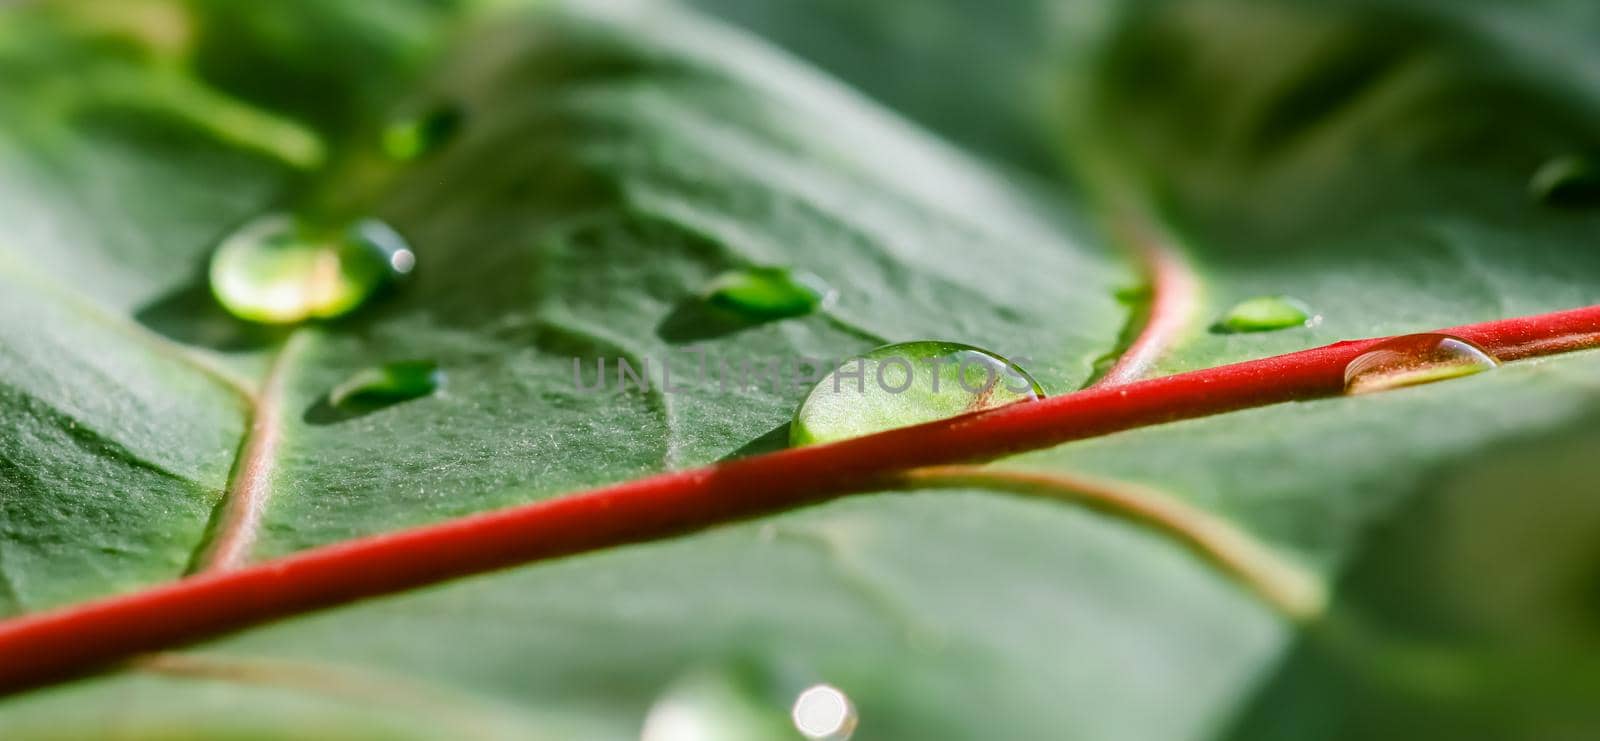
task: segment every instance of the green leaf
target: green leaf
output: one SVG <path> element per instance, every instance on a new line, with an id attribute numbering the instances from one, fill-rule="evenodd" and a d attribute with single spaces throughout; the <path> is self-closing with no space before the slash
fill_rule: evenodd
<path id="1" fill-rule="evenodd" d="M 1584 4 L 1103 2 L 1062 10 L 1054 3 L 705 3 L 699 12 L 666 5 L 298 3 L 254 11 L 229 3 L 22 7 L 0 13 L 0 409 L 0 612 L 22 613 L 157 584 L 206 565 L 243 489 L 265 497 L 241 553 L 249 561 L 779 447 L 805 387 L 582 392 L 572 374 L 602 356 L 692 379 L 700 361 L 849 357 L 886 342 L 933 340 L 981 345 L 1018 361 L 1052 395 L 1080 388 L 1141 320 L 1117 294 L 1139 280 L 1128 225 L 1186 256 L 1202 287 L 1162 374 L 1365 337 L 1595 304 L 1600 211 L 1530 199 L 1529 180 L 1550 159 L 1594 150 L 1600 136 L 1595 14 Z M 1024 454 L 996 466 L 1145 486 L 1218 517 L 1333 592 L 1327 613 L 1295 623 L 1164 533 L 1094 510 L 983 489 L 885 491 L 678 538 L 499 572 L 276 622 L 107 673 L 0 700 L 0 736 L 637 738 L 652 708 L 676 702 L 749 735 L 781 729 L 797 691 L 824 681 L 846 692 L 860 712 L 860 738 L 1529 738 L 1594 735 L 1600 518 L 1588 459 L 1600 410 L 1595 354 L 1581 352 L 1393 392 L 1285 405 L 1151 427 Z M 346 318 L 279 331 L 241 323 L 218 309 L 203 279 L 211 248 L 242 222 L 285 206 L 382 218 L 417 252 L 416 280 Z M 719 274 L 771 265 L 814 274 L 839 294 L 801 317 L 730 323 L 708 314 L 701 290 Z M 354 374 L 397 358 L 449 369 L 448 386 L 402 403 L 338 410 L 328 395 Z M 1305 301 L 1324 321 L 1275 332 L 1218 334 L 1209 325 L 1243 299 L 1283 294 Z M 459 110 L 457 126 L 420 157 L 383 157 L 383 129 L 417 110 Z"/>

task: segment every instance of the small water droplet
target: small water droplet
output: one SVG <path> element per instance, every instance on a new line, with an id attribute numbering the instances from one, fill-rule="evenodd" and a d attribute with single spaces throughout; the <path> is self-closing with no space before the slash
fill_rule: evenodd
<path id="1" fill-rule="evenodd" d="M 434 393 L 444 382 L 444 374 L 432 360 L 395 362 L 363 369 L 356 372 L 329 392 L 328 397 L 329 403 L 340 407 L 348 402 L 388 403 L 406 400 Z"/>
<path id="2" fill-rule="evenodd" d="M 793 706 L 791 714 L 795 727 L 805 738 L 822 741 L 845 741 L 852 736 L 858 724 L 857 710 L 847 695 L 835 687 L 825 684 L 818 684 L 808 688 L 799 694 Z"/>
<path id="3" fill-rule="evenodd" d="M 829 304 L 837 293 L 819 277 L 808 272 L 779 267 L 757 267 L 726 272 L 711 280 L 702 292 L 707 303 L 751 318 L 765 320 L 793 317 L 808 314 Z"/>
<path id="4" fill-rule="evenodd" d="M 971 345 L 936 341 L 918 341 L 884 346 L 842 364 L 831 374 L 816 384 L 800 405 L 790 426 L 790 443 L 796 446 L 840 440 L 1042 397 L 1044 391 L 1022 367 L 1000 355 Z"/>
<path id="5" fill-rule="evenodd" d="M 1135 305 L 1148 301 L 1151 296 L 1151 286 L 1147 284 L 1134 284 L 1120 287 L 1114 290 L 1113 296 L 1117 301 L 1126 305 Z"/>
<path id="6" fill-rule="evenodd" d="M 209 274 L 212 292 L 222 306 L 239 318 L 262 323 L 292 323 L 315 318 L 333 318 L 354 310 L 382 288 L 410 273 L 415 268 L 415 255 L 400 235 L 382 222 L 368 218 L 337 228 L 314 226 L 287 214 L 271 214 L 251 221 L 226 238 L 211 258 Z"/>
<path id="7" fill-rule="evenodd" d="M 1240 333 L 1270 331 L 1300 326 L 1309 326 L 1313 320 L 1310 309 L 1297 300 L 1283 296 L 1262 296 L 1245 300 L 1231 307 L 1217 323 L 1216 330 L 1229 333 Z"/>
<path id="8" fill-rule="evenodd" d="M 385 154 L 396 161 L 408 161 L 415 160 L 439 150 L 458 132 L 464 122 L 465 116 L 461 107 L 453 105 L 440 105 L 421 115 L 397 121 L 385 128 L 382 134 L 382 146 Z"/>
<path id="9" fill-rule="evenodd" d="M 1533 198 L 1548 205 L 1565 207 L 1600 206 L 1600 164 L 1595 159 L 1579 155 L 1565 155 L 1548 160 L 1535 173 L 1529 183 L 1529 191 Z"/>
<path id="10" fill-rule="evenodd" d="M 783 712 L 783 699 L 770 698 L 760 678 L 739 667 L 700 667 L 681 676 L 669 684 L 648 710 L 640 735 L 640 741 L 776 741 L 793 738 L 794 734 Z"/>
<path id="11" fill-rule="evenodd" d="M 1447 335 L 1430 333 L 1396 337 L 1376 345 L 1350 362 L 1345 369 L 1344 380 L 1345 392 L 1349 394 L 1369 393 L 1470 375 L 1496 367 L 1499 362 L 1486 351 L 1467 340 Z"/>

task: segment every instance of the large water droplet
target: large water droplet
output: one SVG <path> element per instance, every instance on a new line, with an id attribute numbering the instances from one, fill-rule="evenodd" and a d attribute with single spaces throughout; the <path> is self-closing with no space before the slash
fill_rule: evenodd
<path id="1" fill-rule="evenodd" d="M 1390 339 L 1376 345 L 1350 362 L 1344 371 L 1345 393 L 1358 394 L 1382 391 L 1474 374 L 1496 367 L 1498 363 L 1489 353 L 1467 340 L 1443 334 L 1415 334 Z"/>
<path id="2" fill-rule="evenodd" d="M 367 218 L 342 227 L 325 228 L 309 224 L 286 214 L 272 214 L 249 222 L 224 240 L 212 257 L 209 274 L 213 294 L 229 312 L 245 320 L 267 323 L 292 323 L 315 318 L 332 318 L 352 311 L 385 286 L 413 271 L 416 257 L 402 237 L 384 223 Z"/>
<path id="3" fill-rule="evenodd" d="M 444 374 L 432 360 L 395 362 L 363 369 L 356 372 L 329 392 L 328 398 L 330 405 L 341 406 L 350 403 L 383 404 L 411 399 L 432 393 L 444 383 Z"/>
<path id="4" fill-rule="evenodd" d="M 798 316 L 810 313 L 830 303 L 836 295 L 835 291 L 819 277 L 807 272 L 778 267 L 758 267 L 725 272 L 708 283 L 703 292 L 706 302 L 752 319 L 767 320 Z"/>
<path id="5" fill-rule="evenodd" d="M 417 159 L 439 150 L 462 126 L 465 116 L 461 108 L 454 105 L 440 105 L 423 114 L 394 122 L 382 132 L 382 145 L 385 153 L 394 160 L 405 161 Z"/>
<path id="6" fill-rule="evenodd" d="M 846 741 L 853 735 L 858 723 L 857 711 L 847 695 L 831 685 L 820 684 L 808 688 L 799 694 L 792 708 L 791 715 L 796 729 L 807 739 L 826 741 Z"/>
<path id="7" fill-rule="evenodd" d="M 1239 333 L 1269 331 L 1307 325 L 1313 321 L 1310 310 L 1297 300 L 1282 296 L 1263 296 L 1245 300 L 1235 305 L 1226 312 L 1217 323 L 1217 329 L 1224 332 Z"/>
<path id="8" fill-rule="evenodd" d="M 1578 155 L 1566 155 L 1551 159 L 1541 166 L 1530 180 L 1529 191 L 1534 198 L 1549 205 L 1565 207 L 1600 206 L 1600 165 L 1595 159 Z"/>
<path id="9" fill-rule="evenodd" d="M 839 440 L 1043 397 L 1043 390 L 1019 365 L 993 352 L 963 344 L 934 341 L 920 341 L 884 346 L 843 364 L 813 387 L 798 409 L 789 429 L 791 445 L 802 445 Z"/>

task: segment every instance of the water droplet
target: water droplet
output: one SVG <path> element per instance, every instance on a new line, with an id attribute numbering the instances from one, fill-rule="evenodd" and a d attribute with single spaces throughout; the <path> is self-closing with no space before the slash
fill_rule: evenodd
<path id="1" fill-rule="evenodd" d="M 1217 323 L 1217 331 L 1232 333 L 1261 332 L 1309 325 L 1313 320 L 1310 310 L 1302 303 L 1292 298 L 1281 296 L 1263 296 L 1245 300 L 1231 307 Z"/>
<path id="2" fill-rule="evenodd" d="M 808 314 L 830 303 L 837 293 L 818 276 L 807 272 L 778 267 L 757 267 L 726 272 L 710 281 L 703 292 L 706 302 L 751 318 L 764 320 L 786 318 Z"/>
<path id="3" fill-rule="evenodd" d="M 386 403 L 406 400 L 430 394 L 444 384 L 444 374 L 432 360 L 395 362 L 359 370 L 331 390 L 328 395 L 329 404 L 340 406 L 348 402 Z"/>
<path id="4" fill-rule="evenodd" d="M 783 712 L 782 699 L 770 699 L 759 681 L 747 672 L 728 667 L 704 667 L 692 671 L 673 681 L 651 706 L 645 718 L 640 736 L 641 741 L 778 741 L 793 738 L 794 734 Z"/>
<path id="5" fill-rule="evenodd" d="M 394 160 L 403 161 L 415 160 L 438 150 L 461 128 L 465 118 L 463 110 L 456 105 L 440 105 L 424 114 L 395 122 L 382 131 L 382 144 L 384 152 Z"/>
<path id="6" fill-rule="evenodd" d="M 1021 366 L 995 353 L 968 345 L 933 340 L 887 345 L 844 363 L 814 386 L 798 409 L 790 427 L 790 443 L 795 446 L 839 440 L 1043 397 L 1043 390 Z"/>
<path id="7" fill-rule="evenodd" d="M 328 228 L 309 224 L 286 214 L 272 214 L 249 222 L 225 239 L 212 257 L 209 274 L 213 294 L 227 311 L 245 320 L 267 323 L 293 323 L 308 319 L 337 317 L 352 311 L 385 286 L 410 273 L 415 266 L 415 256 L 402 237 L 381 221 L 366 219 L 342 227 Z"/>
<path id="8" fill-rule="evenodd" d="M 1117 301 L 1126 305 L 1137 305 L 1148 301 L 1151 297 L 1151 286 L 1147 284 L 1137 284 L 1120 287 L 1114 290 L 1113 296 Z"/>
<path id="9" fill-rule="evenodd" d="M 1474 374 L 1496 367 L 1498 363 L 1489 353 L 1467 340 L 1442 334 L 1415 334 L 1390 339 L 1376 345 L 1350 362 L 1346 367 L 1344 377 L 1345 393 L 1360 394 L 1387 390 Z"/>
<path id="10" fill-rule="evenodd" d="M 847 695 L 831 685 L 820 684 L 805 689 L 797 698 L 792 709 L 791 716 L 796 729 L 807 739 L 832 741 L 845 741 L 852 736 L 858 723 L 857 711 Z"/>
<path id="11" fill-rule="evenodd" d="M 1600 164 L 1592 158 L 1576 155 L 1566 155 L 1551 159 L 1541 166 L 1530 180 L 1529 187 L 1530 194 L 1537 200 L 1548 205 L 1564 207 L 1600 206 Z"/>

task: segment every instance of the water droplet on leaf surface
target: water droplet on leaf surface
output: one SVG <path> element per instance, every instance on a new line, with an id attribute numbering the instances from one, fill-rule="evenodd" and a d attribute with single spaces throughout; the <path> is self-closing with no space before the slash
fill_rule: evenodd
<path id="1" fill-rule="evenodd" d="M 453 105 L 442 105 L 418 116 L 394 122 L 383 131 L 382 144 L 385 154 L 396 161 L 408 161 L 417 159 L 441 149 L 462 126 L 465 116 L 461 108 Z"/>
<path id="2" fill-rule="evenodd" d="M 1302 303 L 1292 298 L 1281 296 L 1263 296 L 1245 300 L 1235 305 L 1226 312 L 1218 322 L 1217 327 L 1220 331 L 1231 333 L 1262 332 L 1307 325 L 1313 319 L 1310 310 Z"/>
<path id="3" fill-rule="evenodd" d="M 1000 355 L 971 345 L 936 341 L 919 341 L 884 346 L 844 363 L 816 384 L 800 405 L 790 426 L 790 443 L 796 446 L 840 440 L 1043 397 L 1043 390 L 1022 367 Z"/>
<path id="4" fill-rule="evenodd" d="M 1593 158 L 1576 155 L 1566 155 L 1550 159 L 1539 168 L 1529 182 L 1529 193 L 1537 200 L 1548 205 L 1564 207 L 1600 206 L 1600 163 Z"/>
<path id="5" fill-rule="evenodd" d="M 743 672 L 706 667 L 686 674 L 671 683 L 654 702 L 646 715 L 640 735 L 640 741 L 786 741 L 794 738 L 794 732 L 783 712 L 782 700 L 773 701 L 767 697 L 767 692 Z"/>
<path id="6" fill-rule="evenodd" d="M 831 302 L 837 293 L 825 282 L 811 273 L 779 267 L 757 267 L 726 272 L 711 280 L 702 292 L 707 303 L 753 319 L 767 320 L 805 315 L 815 311 Z"/>
<path id="7" fill-rule="evenodd" d="M 791 716 L 796 729 L 807 739 L 831 741 L 845 741 L 852 736 L 858 723 L 857 711 L 847 695 L 831 685 L 820 684 L 808 688 L 799 694 L 792 709 Z"/>
<path id="8" fill-rule="evenodd" d="M 1470 375 L 1496 367 L 1499 363 L 1489 353 L 1467 340 L 1447 335 L 1430 333 L 1403 336 L 1390 339 L 1376 345 L 1350 362 L 1345 369 L 1344 380 L 1345 392 L 1349 394 L 1369 393 Z"/>
<path id="9" fill-rule="evenodd" d="M 395 362 L 363 369 L 356 372 L 329 392 L 329 403 L 337 407 L 352 402 L 387 403 L 415 398 L 432 393 L 444 384 L 444 374 L 432 360 Z"/>
<path id="10" fill-rule="evenodd" d="M 381 221 L 365 219 L 341 227 L 323 227 L 309 224 L 288 214 L 273 214 L 251 221 L 227 237 L 212 256 L 209 273 L 212 292 L 222 306 L 237 317 L 256 322 L 281 324 L 343 315 L 360 306 L 381 289 L 413 271 L 416 257 L 401 236 Z"/>

